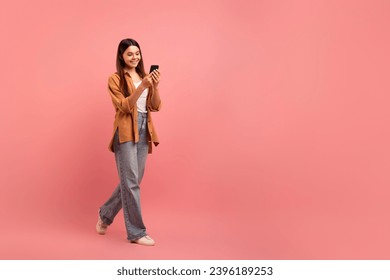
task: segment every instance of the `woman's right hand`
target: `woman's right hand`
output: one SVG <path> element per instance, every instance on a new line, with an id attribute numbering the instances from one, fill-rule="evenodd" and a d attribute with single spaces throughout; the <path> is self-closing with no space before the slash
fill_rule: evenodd
<path id="1" fill-rule="evenodd" d="M 145 89 L 151 87 L 152 87 L 153 83 L 152 75 L 150 74 L 149 74 L 145 76 L 142 81 L 141 84 Z"/>

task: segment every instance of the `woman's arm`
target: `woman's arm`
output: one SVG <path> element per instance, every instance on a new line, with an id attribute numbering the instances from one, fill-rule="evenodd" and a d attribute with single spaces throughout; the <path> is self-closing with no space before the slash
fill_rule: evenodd
<path id="1" fill-rule="evenodd" d="M 161 107 L 161 98 L 160 98 L 158 86 L 153 88 L 153 92 L 151 96 L 150 103 L 150 108 L 149 106 L 150 111 L 155 112 L 159 111 Z"/>
<path id="2" fill-rule="evenodd" d="M 119 85 L 119 76 L 115 75 L 113 75 L 109 78 L 108 83 L 108 87 L 114 106 L 124 113 L 131 113 L 138 99 L 142 93 L 147 87 L 148 86 L 146 86 L 148 82 L 144 82 L 144 81 L 136 88 L 135 92 L 128 97 L 124 97 Z"/>
<path id="3" fill-rule="evenodd" d="M 161 99 L 159 93 L 159 89 L 158 89 L 160 78 L 160 73 L 158 69 L 156 70 L 155 70 L 150 74 L 153 81 L 153 92 L 151 96 L 150 103 L 151 103 L 149 108 L 151 112 L 152 111 L 159 111 L 161 107 Z"/>

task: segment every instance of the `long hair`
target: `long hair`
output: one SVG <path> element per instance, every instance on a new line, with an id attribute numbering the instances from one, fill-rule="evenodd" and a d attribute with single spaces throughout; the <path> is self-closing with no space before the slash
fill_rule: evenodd
<path id="1" fill-rule="evenodd" d="M 119 43 L 117 52 L 116 65 L 117 72 L 120 77 L 120 88 L 122 91 L 125 97 L 128 97 L 130 94 L 127 83 L 126 82 L 124 69 L 126 65 L 123 59 L 123 54 L 129 46 L 135 46 L 139 48 L 141 58 L 136 68 L 136 71 L 141 78 L 143 79 L 146 75 L 144 68 L 143 60 L 143 56 L 139 44 L 133 39 L 131 39 L 127 38 L 129 39 L 124 39 Z"/>

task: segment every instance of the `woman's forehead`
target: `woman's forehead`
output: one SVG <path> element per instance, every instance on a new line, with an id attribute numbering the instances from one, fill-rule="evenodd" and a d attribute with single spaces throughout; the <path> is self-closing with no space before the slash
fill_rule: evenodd
<path id="1" fill-rule="evenodd" d="M 132 52 L 132 53 L 140 51 L 138 50 L 140 49 L 136 46 L 130 46 L 124 51 L 127 52 Z"/>

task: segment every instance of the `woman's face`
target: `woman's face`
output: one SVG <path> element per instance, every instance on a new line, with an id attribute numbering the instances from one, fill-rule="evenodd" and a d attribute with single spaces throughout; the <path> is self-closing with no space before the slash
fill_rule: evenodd
<path id="1" fill-rule="evenodd" d="M 141 59 L 141 56 L 139 48 L 136 46 L 129 46 L 125 51 L 122 56 L 126 66 L 125 68 L 130 69 L 135 68 L 138 64 Z"/>

